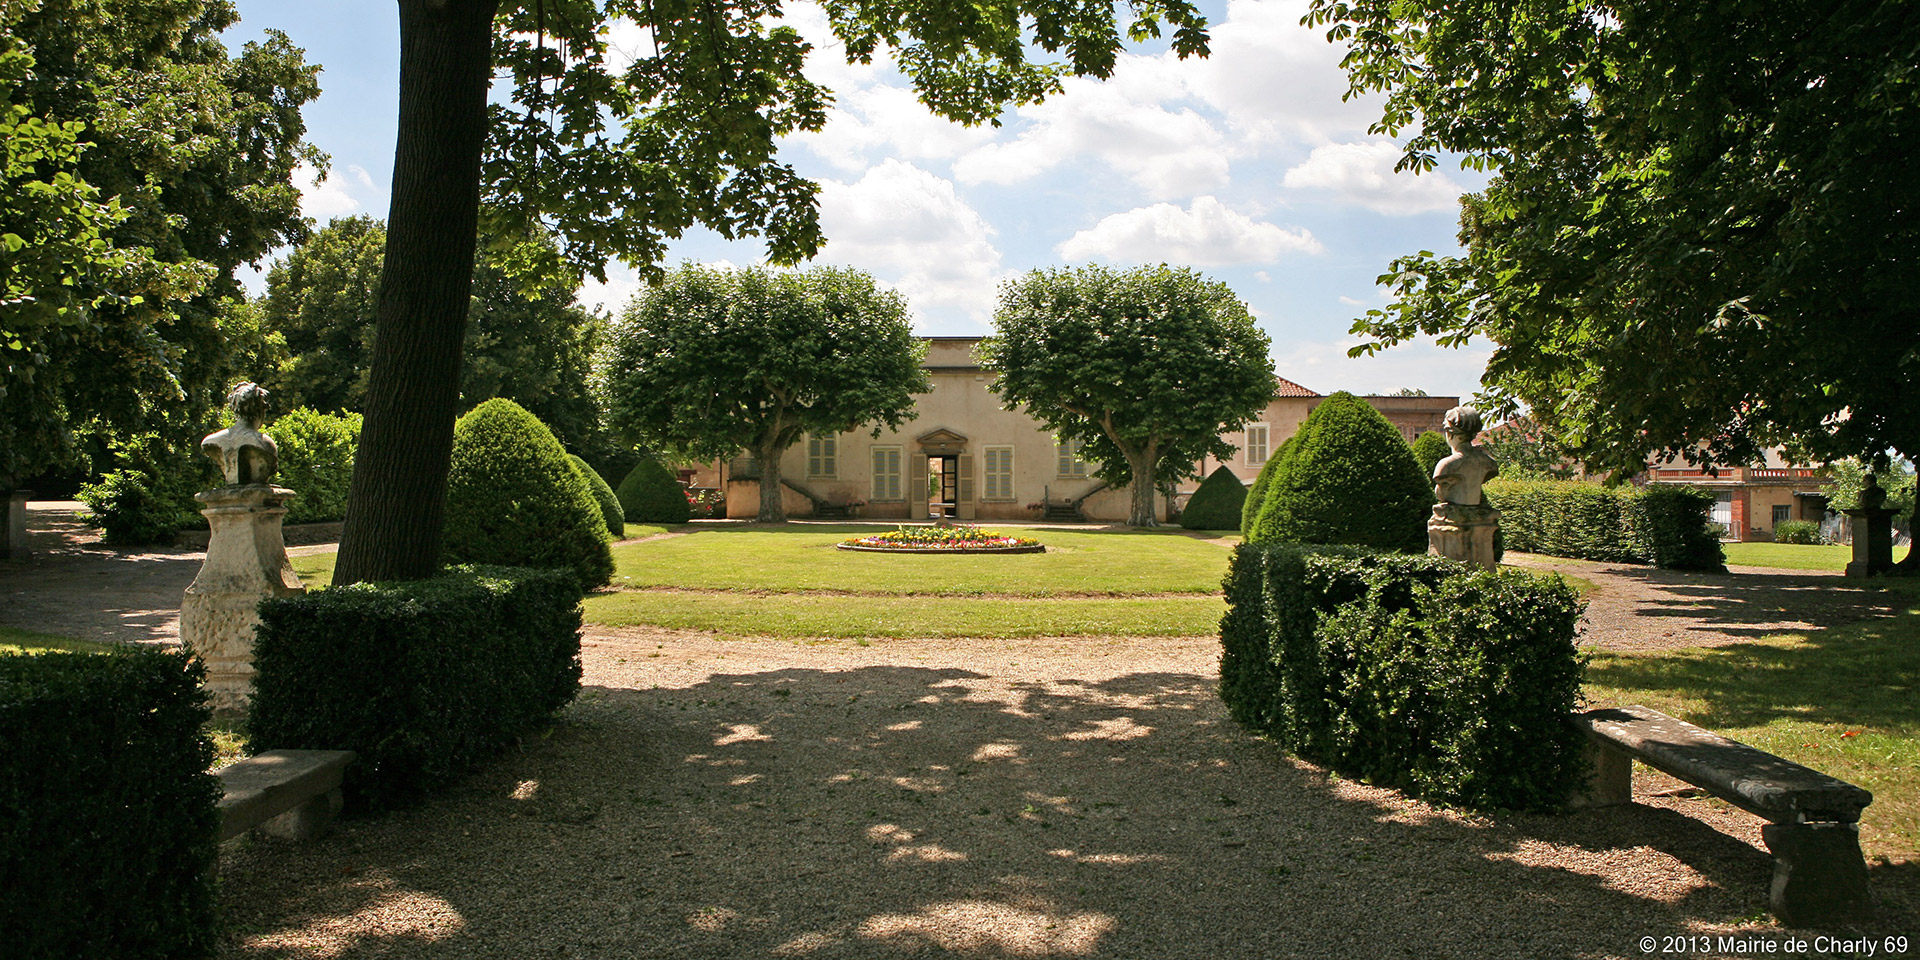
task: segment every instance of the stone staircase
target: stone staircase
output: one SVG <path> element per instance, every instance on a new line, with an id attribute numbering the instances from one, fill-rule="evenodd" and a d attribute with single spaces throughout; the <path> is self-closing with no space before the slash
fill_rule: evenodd
<path id="1" fill-rule="evenodd" d="M 1044 507 L 1041 521 L 1048 523 L 1080 523 L 1085 521 L 1076 503 L 1068 502 L 1049 502 Z"/>

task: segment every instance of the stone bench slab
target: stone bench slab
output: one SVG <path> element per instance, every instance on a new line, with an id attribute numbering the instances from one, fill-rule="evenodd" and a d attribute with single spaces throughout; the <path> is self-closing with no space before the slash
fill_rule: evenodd
<path id="1" fill-rule="evenodd" d="M 1596 709 L 1573 715 L 1574 724 L 1603 746 L 1627 754 L 1656 769 L 1706 789 L 1741 808 L 1776 823 L 1813 822 L 1855 823 L 1873 798 L 1869 791 L 1643 706 Z"/>
<path id="2" fill-rule="evenodd" d="M 264 824 L 270 832 L 306 840 L 321 833 L 339 808 L 341 783 L 346 767 L 356 755 L 350 751 L 320 750 L 275 750 L 244 759 L 216 771 L 225 792 L 218 805 L 221 816 L 220 840 L 225 841 Z"/>

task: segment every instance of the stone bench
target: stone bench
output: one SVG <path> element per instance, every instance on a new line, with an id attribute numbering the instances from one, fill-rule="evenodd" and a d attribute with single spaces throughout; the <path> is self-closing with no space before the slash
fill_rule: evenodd
<path id="1" fill-rule="evenodd" d="M 1825 926 L 1869 918 L 1873 911 L 1865 862 L 1859 846 L 1858 825 L 1861 811 L 1873 801 L 1871 792 L 1643 706 L 1594 709 L 1569 716 L 1570 722 L 1589 737 L 1590 780 L 1574 806 L 1621 804 L 1632 801 L 1631 769 L 1633 759 L 1694 785 L 1769 821 L 1762 829 L 1763 839 L 1775 860 L 1770 899 L 1771 910 L 1784 924 Z"/>
<path id="2" fill-rule="evenodd" d="M 221 816 L 220 838 L 223 842 L 257 827 L 273 835 L 299 840 L 310 840 L 324 833 L 341 807 L 341 784 L 345 769 L 356 755 L 350 751 L 320 750 L 274 750 L 249 757 L 216 771 L 225 792 L 218 805 Z"/>

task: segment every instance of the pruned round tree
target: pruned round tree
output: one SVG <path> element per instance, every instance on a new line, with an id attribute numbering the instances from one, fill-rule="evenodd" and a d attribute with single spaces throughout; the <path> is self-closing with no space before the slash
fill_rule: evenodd
<path id="1" fill-rule="evenodd" d="M 624 537 L 625 514 L 621 503 L 615 491 L 599 472 L 577 455 L 569 454 L 569 460 L 586 481 L 595 500 L 601 510 L 610 536 L 616 541 Z"/>
<path id="2" fill-rule="evenodd" d="M 1438 462 L 1451 454 L 1451 449 L 1444 436 L 1440 432 L 1429 430 L 1419 434 L 1410 445 L 1412 451 L 1423 476 L 1431 478 L 1435 466 Z"/>
<path id="3" fill-rule="evenodd" d="M 1278 449 L 1274 450 L 1249 488 L 1243 504 L 1239 529 L 1243 537 L 1249 534 L 1253 524 L 1265 502 L 1265 494 L 1274 474 L 1279 470 L 1294 438 L 1290 436 Z"/>
<path id="4" fill-rule="evenodd" d="M 754 457 L 760 476 L 759 522 L 784 522 L 780 456 L 805 434 L 896 427 L 913 415 L 914 395 L 932 389 L 921 363 L 925 346 L 913 336 L 905 302 L 899 294 L 877 288 L 868 273 L 822 266 L 804 271 L 724 270 L 685 264 L 639 295 L 611 331 L 604 377 L 610 422 L 629 441 L 701 460 L 727 458 L 744 449 Z"/>
<path id="5" fill-rule="evenodd" d="M 446 562 L 573 568 L 586 590 L 610 583 L 613 569 L 607 526 L 587 480 L 574 468 L 560 442 L 539 419 L 509 399 L 495 398 L 478 406 L 455 422 L 448 487 L 443 555 Z"/>
<path id="6" fill-rule="evenodd" d="M 1248 542 L 1291 542 L 1315 544 L 1346 544 L 1410 552 L 1423 552 L 1427 545 L 1426 522 L 1434 498 L 1405 439 L 1381 413 L 1351 393 L 1338 392 L 1318 404 L 1288 446 L 1267 485 L 1261 509 L 1247 535 Z"/>
<path id="7" fill-rule="evenodd" d="M 1239 526 L 1244 503 L 1247 497 L 1247 487 L 1229 467 L 1221 466 L 1205 479 L 1189 500 L 1179 519 L 1180 526 L 1195 530 L 1234 530 Z"/>
<path id="8" fill-rule="evenodd" d="M 617 491 L 623 515 L 636 523 L 687 523 L 692 517 L 686 491 L 670 469 L 652 458 L 643 458 L 624 478 Z"/>
<path id="9" fill-rule="evenodd" d="M 1154 491 L 1165 469 L 1188 471 L 1204 456 L 1228 459 L 1235 449 L 1218 435 L 1247 421 L 1273 398 L 1275 386 L 1267 335 L 1256 326 L 1244 303 L 1224 284 L 1187 269 L 1163 265 L 1120 271 L 1098 266 L 1031 272 L 1004 285 L 994 320 L 996 333 L 981 345 L 981 360 L 995 376 L 991 389 L 1009 405 L 1019 405 L 1058 437 L 1083 441 L 1083 457 L 1101 463 L 1096 475 L 1112 485 L 1131 488 L 1130 526 L 1155 526 Z M 1179 466 L 1168 463 L 1164 454 L 1177 448 Z"/>

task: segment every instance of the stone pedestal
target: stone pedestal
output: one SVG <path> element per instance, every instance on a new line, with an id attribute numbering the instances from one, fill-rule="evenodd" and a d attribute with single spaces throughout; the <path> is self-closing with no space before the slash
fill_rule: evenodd
<path id="1" fill-rule="evenodd" d="M 1489 568 L 1497 566 L 1498 556 L 1494 542 L 1501 511 L 1484 504 L 1476 505 L 1442 502 L 1434 505 L 1432 515 L 1428 523 L 1430 554 L 1480 565 Z"/>
<path id="2" fill-rule="evenodd" d="M 24 490 L 14 490 L 7 496 L 4 538 L 0 543 L 0 559 L 17 560 L 26 560 L 30 555 L 27 538 L 26 513 L 26 504 L 32 492 Z"/>
<path id="3" fill-rule="evenodd" d="M 286 557 L 282 528 L 287 502 L 296 495 L 289 489 L 264 483 L 228 486 L 196 494 L 211 528 L 207 557 L 195 581 L 185 590 L 179 630 L 183 644 L 206 662 L 207 686 L 216 711 L 244 711 L 252 693 L 252 647 L 260 600 L 301 593 L 305 590 Z"/>
<path id="4" fill-rule="evenodd" d="M 1863 578 L 1886 572 L 1893 568 L 1891 519 L 1897 511 L 1890 508 L 1863 508 L 1844 511 L 1850 519 L 1853 552 L 1852 559 L 1845 569 L 1845 576 Z"/>

